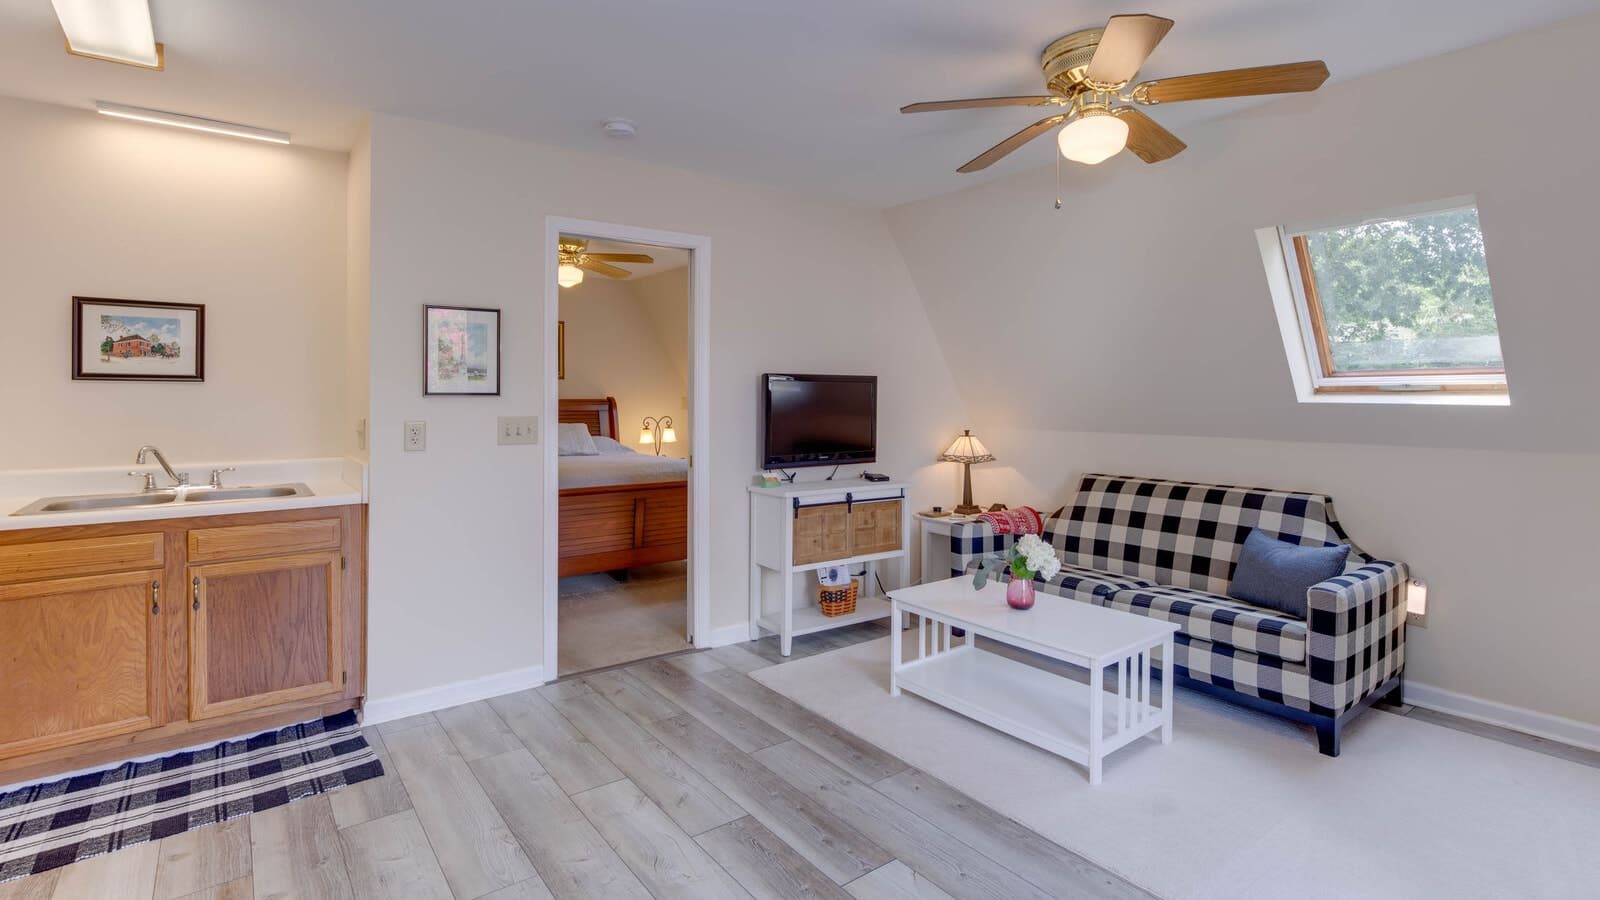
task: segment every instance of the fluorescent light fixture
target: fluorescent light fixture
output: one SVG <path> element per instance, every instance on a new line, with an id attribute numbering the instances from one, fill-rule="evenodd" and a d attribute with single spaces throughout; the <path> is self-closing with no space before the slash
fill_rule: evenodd
<path id="1" fill-rule="evenodd" d="M 102 115 L 235 137 L 281 144 L 289 144 L 291 134 L 251 126 L 96 100 L 96 109 Z"/>
<path id="2" fill-rule="evenodd" d="M 51 0 L 66 38 L 68 52 L 76 55 L 159 70 L 164 68 L 163 46 L 155 41 L 148 0 Z"/>

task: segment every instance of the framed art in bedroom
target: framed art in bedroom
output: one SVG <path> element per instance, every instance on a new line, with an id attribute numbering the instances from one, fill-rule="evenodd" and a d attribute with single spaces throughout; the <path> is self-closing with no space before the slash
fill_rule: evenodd
<path id="1" fill-rule="evenodd" d="M 72 297 L 72 379 L 83 380 L 204 382 L 205 317 L 204 305 L 86 297 Z"/>
<path id="2" fill-rule="evenodd" d="M 463 395 L 496 396 L 500 395 L 500 309 L 437 306 L 427 305 L 424 312 L 424 395 Z"/>

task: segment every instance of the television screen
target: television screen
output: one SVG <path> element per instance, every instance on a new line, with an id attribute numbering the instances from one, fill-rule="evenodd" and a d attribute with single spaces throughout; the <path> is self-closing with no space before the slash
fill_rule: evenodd
<path id="1" fill-rule="evenodd" d="M 784 468 L 876 462 L 876 376 L 847 376 L 768 374 L 764 376 L 765 410 L 762 468 Z"/>

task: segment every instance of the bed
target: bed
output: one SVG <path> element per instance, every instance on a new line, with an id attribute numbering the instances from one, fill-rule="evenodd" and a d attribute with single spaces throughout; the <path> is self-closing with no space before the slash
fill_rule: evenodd
<path id="1" fill-rule="evenodd" d="M 559 456 L 559 576 L 566 576 L 618 570 L 686 559 L 688 534 L 687 461 L 637 452 L 601 441 L 603 452 L 598 455 Z M 621 441 L 614 397 L 558 400 L 558 422 L 584 424 L 593 437 Z"/>

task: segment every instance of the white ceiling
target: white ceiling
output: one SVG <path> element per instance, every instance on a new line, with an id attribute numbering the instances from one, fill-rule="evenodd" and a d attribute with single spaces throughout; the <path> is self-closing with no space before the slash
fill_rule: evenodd
<path id="1" fill-rule="evenodd" d="M 157 35 L 167 46 L 167 72 L 155 73 L 67 56 L 49 0 L 0 0 L 0 93 L 84 107 L 99 98 L 291 131 L 298 143 L 345 150 L 369 109 L 780 186 L 860 206 L 886 206 L 957 189 L 1051 161 L 1049 141 L 1040 140 L 982 175 L 957 176 L 956 166 L 1038 116 L 1023 108 L 901 116 L 898 107 L 911 101 L 1036 92 L 1039 50 L 1060 33 L 1100 25 L 1113 13 L 1152 12 L 1178 21 L 1143 73 L 1148 77 L 1314 58 L 1327 59 L 1336 80 L 1395 66 L 1600 7 L 1600 0 L 1182 0 L 1132 5 L 1094 0 L 808 0 L 798 3 L 728 0 L 552 2 L 548 0 L 270 0 L 151 0 Z M 1225 101 L 1161 109 L 1158 117 L 1180 134 L 1187 123 L 1228 112 L 1253 101 Z M 598 123 L 614 115 L 637 121 L 639 136 L 627 144 L 603 137 Z"/>

